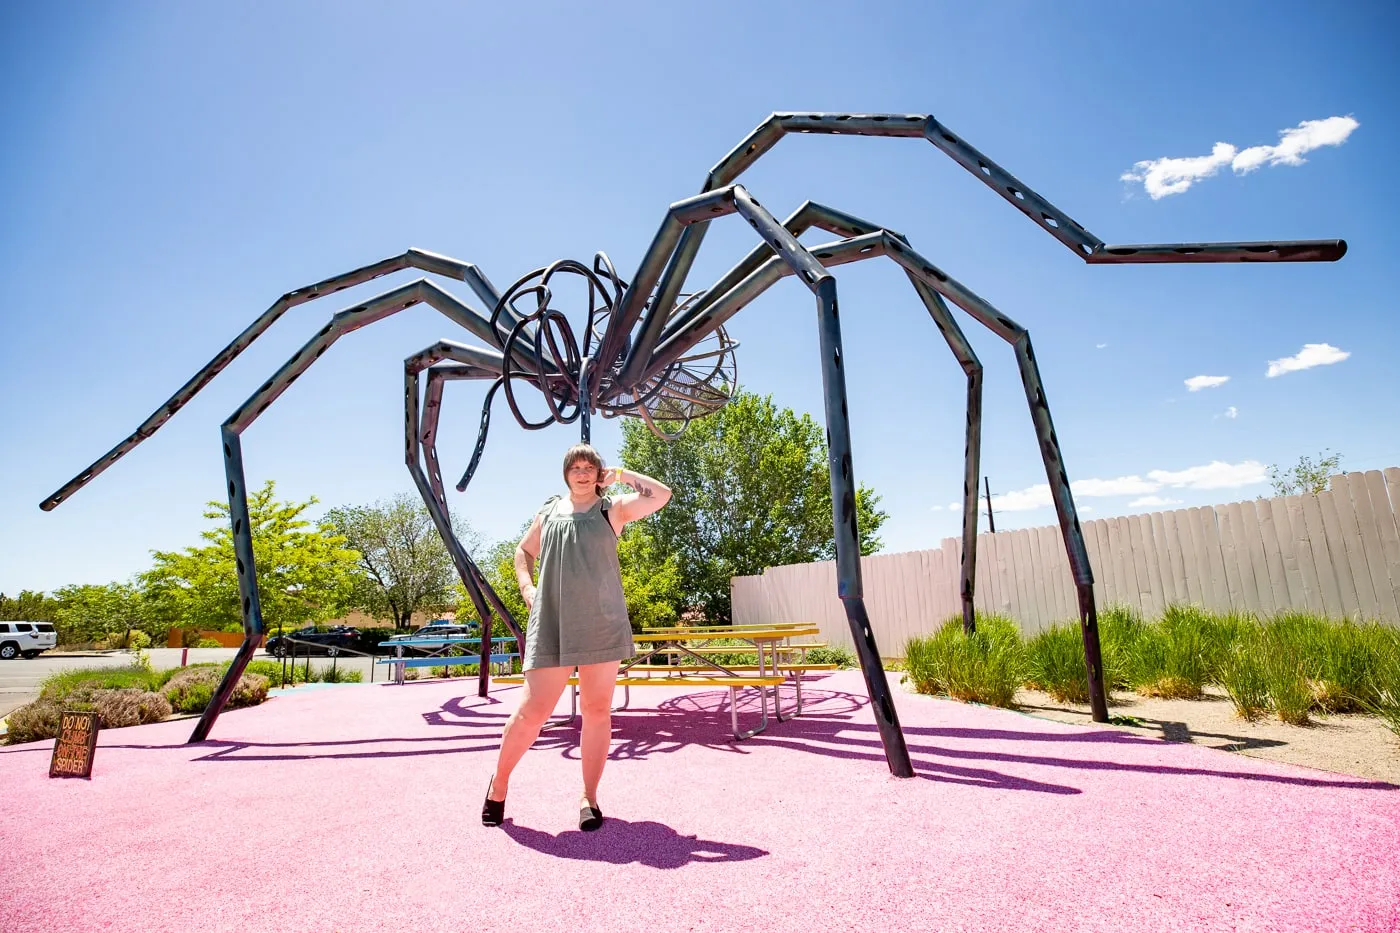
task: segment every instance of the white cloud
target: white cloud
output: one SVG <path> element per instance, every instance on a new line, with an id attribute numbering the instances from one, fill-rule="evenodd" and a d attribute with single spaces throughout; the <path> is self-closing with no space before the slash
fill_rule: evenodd
<path id="1" fill-rule="evenodd" d="M 1167 498 L 1154 495 L 1148 495 L 1132 501 L 1128 503 L 1128 507 L 1132 508 L 1143 507 L 1160 507 L 1178 504 L 1181 504 L 1183 500 Z"/>
<path id="2" fill-rule="evenodd" d="M 1164 158 L 1136 162 L 1132 170 L 1120 176 L 1123 181 L 1142 182 L 1147 193 L 1155 200 L 1169 195 L 1183 193 L 1189 189 L 1194 183 L 1217 174 L 1220 169 L 1232 162 L 1237 153 L 1236 148 L 1228 143 L 1217 142 L 1208 156 Z"/>
<path id="3" fill-rule="evenodd" d="M 1153 494 L 1167 487 L 1207 490 L 1247 486 L 1267 481 L 1266 467 L 1258 461 L 1247 460 L 1236 464 L 1216 461 L 1178 471 L 1152 470 L 1145 477 L 1131 475 L 1108 479 L 1093 478 L 1071 482 L 1071 490 L 1076 499 L 1087 498 L 1134 496 L 1140 497 L 1129 503 L 1130 507 L 1164 504 L 1176 504 L 1176 500 L 1161 499 Z M 992 497 L 993 512 L 1034 510 L 1054 505 L 1049 485 L 1043 483 Z"/>
<path id="4" fill-rule="evenodd" d="M 1236 419 L 1238 415 L 1238 409 L 1234 406 L 1230 406 L 1221 414 L 1228 419 Z"/>
<path id="5" fill-rule="evenodd" d="M 1106 343 L 1096 343 L 1096 349 L 1104 349 L 1109 345 Z"/>
<path id="6" fill-rule="evenodd" d="M 1089 479 L 1071 482 L 1071 492 L 1077 496 L 1092 496 L 1099 497 L 1144 494 L 1160 488 L 1159 484 L 1147 481 L 1136 475 L 1132 475 L 1111 479 Z"/>
<path id="7" fill-rule="evenodd" d="M 1206 465 L 1193 467 L 1180 471 L 1150 471 L 1148 476 L 1163 486 L 1198 489 L 1236 488 L 1266 481 L 1267 475 L 1265 466 L 1258 461 L 1247 460 L 1237 464 L 1231 464 L 1220 461 L 1213 461 Z"/>
<path id="8" fill-rule="evenodd" d="M 1320 344 L 1305 344 L 1300 352 L 1292 357 L 1269 361 L 1266 377 L 1272 378 L 1290 372 L 1303 370 L 1322 365 L 1332 364 L 1345 360 L 1352 354 L 1348 351 L 1344 351 L 1325 343 Z"/>
<path id="9" fill-rule="evenodd" d="M 1094 506 L 1083 506 L 1081 507 L 1076 505 L 1076 511 L 1080 514 L 1087 514 L 1095 512 Z"/>
<path id="10" fill-rule="evenodd" d="M 955 503 L 950 503 L 947 507 L 949 511 L 958 512 L 962 511 L 962 504 L 958 502 L 953 502 Z"/>
<path id="11" fill-rule="evenodd" d="M 1053 505 L 1053 499 L 1049 484 L 1037 484 L 1025 489 L 992 496 L 992 507 L 994 512 L 1003 511 L 1026 511 Z"/>
<path id="12" fill-rule="evenodd" d="M 1295 127 L 1279 131 L 1280 141 L 1276 146 L 1263 145 L 1248 147 L 1242 151 L 1232 144 L 1221 142 L 1215 143 L 1209 155 L 1186 157 L 1166 157 L 1136 162 L 1131 170 L 1120 175 L 1122 181 L 1142 183 L 1146 192 L 1155 200 L 1189 190 L 1195 183 L 1215 175 L 1228 164 L 1237 175 L 1247 174 L 1265 165 L 1302 165 L 1305 154 L 1323 146 L 1341 146 L 1360 123 L 1351 116 L 1334 116 L 1319 120 L 1305 120 Z"/>
<path id="13" fill-rule="evenodd" d="M 1265 165 L 1302 165 L 1306 160 L 1301 156 L 1323 146 L 1340 146 L 1360 124 L 1352 117 L 1333 116 L 1322 120 L 1303 121 L 1296 127 L 1280 131 L 1280 143 L 1276 146 L 1253 146 L 1242 151 L 1233 159 L 1232 168 L 1238 174 L 1245 174 Z"/>
<path id="14" fill-rule="evenodd" d="M 1184 384 L 1187 386 L 1189 391 L 1194 392 L 1207 388 L 1212 388 L 1220 386 L 1229 381 L 1230 376 L 1217 376 L 1199 375 L 1184 380 Z"/>

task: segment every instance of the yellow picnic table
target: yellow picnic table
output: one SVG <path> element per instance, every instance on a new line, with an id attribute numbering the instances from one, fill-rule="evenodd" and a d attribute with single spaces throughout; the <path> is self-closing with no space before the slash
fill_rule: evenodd
<path id="1" fill-rule="evenodd" d="M 795 643 L 791 639 L 820 635 L 820 629 L 809 623 L 735 626 L 677 626 L 647 630 L 632 636 L 639 653 L 621 665 L 617 683 L 625 688 L 623 708 L 627 708 L 631 686 L 715 686 L 728 688 L 730 696 L 731 726 L 737 741 L 763 732 L 768 726 L 768 689 L 773 689 L 774 717 L 780 722 L 802 713 L 802 674 L 815 669 L 831 669 L 835 666 L 805 664 L 805 649 L 812 646 Z M 760 691 L 761 719 L 758 727 L 741 733 L 737 719 L 737 690 L 752 686 Z M 721 664 L 709 655 L 717 653 L 756 654 L 758 664 Z M 780 689 L 789 674 L 793 675 L 795 705 L 787 714 L 781 707 Z M 523 677 L 496 677 L 496 683 L 522 683 Z M 691 663 L 683 665 L 668 663 L 673 655 L 687 657 Z M 802 661 L 783 660 L 780 655 L 801 652 Z M 714 648 L 717 641 L 741 642 Z M 664 657 L 667 664 L 646 663 Z M 576 677 L 569 678 L 570 688 L 576 687 Z M 577 702 L 571 691 L 571 707 Z"/>

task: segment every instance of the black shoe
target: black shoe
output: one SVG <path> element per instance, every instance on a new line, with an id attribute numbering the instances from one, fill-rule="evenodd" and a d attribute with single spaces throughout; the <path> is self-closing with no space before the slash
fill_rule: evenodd
<path id="1" fill-rule="evenodd" d="M 489 796 L 493 788 L 494 780 L 494 774 L 488 784 L 487 795 L 482 808 L 482 822 L 484 826 L 492 827 L 501 825 L 504 819 L 505 800 L 498 801 L 492 800 Z"/>
<path id="2" fill-rule="evenodd" d="M 604 820 L 602 812 L 599 808 L 586 804 L 581 807 L 579 815 L 579 829 L 585 831 L 591 831 L 599 829 L 603 824 Z"/>

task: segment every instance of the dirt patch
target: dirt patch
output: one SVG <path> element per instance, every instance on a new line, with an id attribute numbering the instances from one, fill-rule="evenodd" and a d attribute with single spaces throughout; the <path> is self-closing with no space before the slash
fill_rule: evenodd
<path id="1" fill-rule="evenodd" d="M 1207 686 L 1205 698 L 1198 700 L 1169 700 L 1143 697 L 1129 691 L 1115 694 L 1109 708 L 1110 716 L 1132 717 L 1143 725 L 1107 724 L 1109 728 L 1175 741 L 1188 742 L 1251 756 L 1400 784 L 1400 740 L 1379 718 L 1358 714 L 1316 716 L 1311 726 L 1291 726 L 1272 718 L 1249 722 L 1238 717 L 1223 690 Z M 1077 724 L 1092 725 L 1088 705 L 1059 703 L 1040 691 L 1022 690 L 1016 695 L 1021 713 Z"/>

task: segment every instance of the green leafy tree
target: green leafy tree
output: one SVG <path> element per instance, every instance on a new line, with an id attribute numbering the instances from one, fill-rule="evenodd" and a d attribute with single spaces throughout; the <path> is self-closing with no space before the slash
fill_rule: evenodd
<path id="1" fill-rule="evenodd" d="M 358 572 L 357 553 L 347 547 L 346 539 L 325 522 L 314 525 L 300 516 L 317 501 L 315 497 L 300 503 L 276 501 L 273 480 L 248 496 L 249 518 L 263 619 L 268 629 L 292 628 L 333 618 L 342 613 L 352 596 Z M 211 501 L 203 515 L 217 524 L 200 534 L 209 544 L 176 552 L 153 552 L 155 565 L 139 577 L 149 599 L 160 616 L 194 628 L 235 631 L 242 628 L 233 540 L 227 503 Z"/>
<path id="2" fill-rule="evenodd" d="M 520 594 L 514 567 L 514 550 L 528 529 L 533 517 L 524 522 L 515 536 L 497 542 L 487 550 L 477 565 L 523 632 L 526 626 L 528 611 Z M 460 606 L 464 608 L 473 606 L 459 581 L 455 587 Z M 502 636 L 510 634 L 504 623 L 498 621 L 493 631 L 493 635 Z"/>
<path id="3" fill-rule="evenodd" d="M 644 521 L 627 526 L 619 543 L 619 560 L 624 593 L 627 602 L 629 615 L 634 631 L 676 624 L 684 601 L 679 561 L 675 554 L 664 554 Z"/>
<path id="4" fill-rule="evenodd" d="M 621 459 L 626 467 L 656 477 L 672 488 L 674 497 L 664 509 L 642 522 L 649 542 L 638 556 L 651 560 L 673 559 L 676 569 L 681 609 L 699 609 L 710 623 L 730 621 L 730 578 L 760 572 L 766 567 L 835 558 L 827 451 L 823 429 L 811 416 L 777 408 L 769 397 L 741 391 L 721 412 L 693 421 L 675 442 L 655 437 L 640 420 L 624 420 Z M 857 524 L 861 554 L 878 552 L 881 542 L 876 534 L 888 515 L 877 508 L 879 497 L 862 485 L 856 492 Z"/>
<path id="5" fill-rule="evenodd" d="M 1314 494 L 1327 490 L 1330 476 L 1340 472 L 1341 454 L 1335 453 L 1325 456 L 1320 453 L 1316 462 L 1307 456 L 1301 456 L 1298 463 L 1286 469 L 1281 468 L 1275 464 L 1268 467 L 1268 475 L 1276 495 L 1281 496 L 1306 493 Z"/>
<path id="6" fill-rule="evenodd" d="M 57 622 L 57 612 L 59 607 L 57 601 L 39 591 L 21 590 L 17 597 L 10 597 L 0 592 L 0 620 Z"/>
<path id="7" fill-rule="evenodd" d="M 328 510 L 325 519 L 359 555 L 360 578 L 349 603 L 376 618 L 391 618 L 397 630 L 410 626 L 415 611 L 437 612 L 457 605 L 454 586 L 458 573 L 422 499 L 401 493 L 386 502 Z M 470 553 L 480 539 L 465 523 L 455 522 L 454 533 Z"/>
<path id="8" fill-rule="evenodd" d="M 55 620 L 60 641 L 68 644 L 106 640 L 124 645 L 130 642 L 132 632 L 141 631 L 152 637 L 153 642 L 159 637 L 163 638 L 169 626 L 162 628 L 159 616 L 153 609 L 140 587 L 132 583 L 113 582 L 105 585 L 70 585 L 55 591 L 53 599 L 56 605 Z"/>

